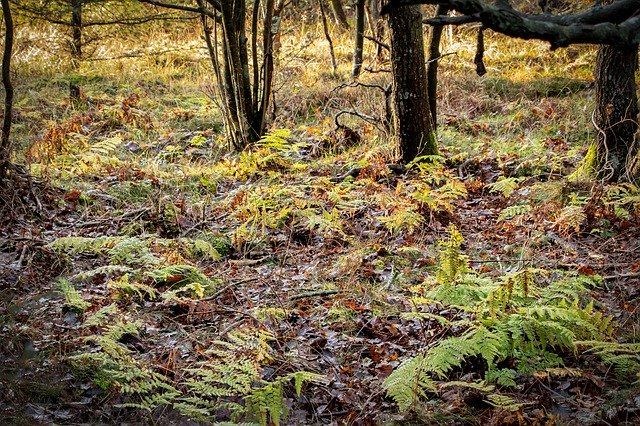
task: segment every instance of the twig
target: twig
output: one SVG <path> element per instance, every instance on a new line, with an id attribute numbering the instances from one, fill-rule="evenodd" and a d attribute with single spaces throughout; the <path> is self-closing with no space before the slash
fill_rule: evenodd
<path id="1" fill-rule="evenodd" d="M 312 291 L 291 296 L 288 301 L 295 301 L 300 300 L 305 298 L 309 298 L 344 293 L 344 290 L 319 290 L 315 291 Z"/>
<path id="2" fill-rule="evenodd" d="M 254 281 L 258 279 L 257 277 L 249 278 L 235 282 L 232 282 L 220 289 L 215 293 L 211 296 L 205 298 L 195 300 L 198 302 L 209 301 L 214 300 L 218 297 L 223 294 L 229 289 L 235 287 Z"/>
<path id="3" fill-rule="evenodd" d="M 258 259 L 246 259 L 232 260 L 228 260 L 228 263 L 235 265 L 242 266 L 251 266 L 262 263 L 263 262 L 270 259 L 273 256 L 269 255 L 268 255 Z"/>
<path id="4" fill-rule="evenodd" d="M 351 177 L 356 178 L 360 173 L 362 169 L 361 167 L 354 167 L 343 174 L 329 179 L 333 183 L 338 183 L 343 182 L 346 178 Z"/>
<path id="5" fill-rule="evenodd" d="M 382 47 L 388 51 L 390 51 L 390 46 L 387 44 L 379 40 L 374 37 L 368 35 L 364 35 L 364 38 L 375 43 L 376 44 Z"/>
<path id="6" fill-rule="evenodd" d="M 602 277 L 603 280 L 608 281 L 615 280 L 621 278 L 636 278 L 640 277 L 640 272 L 633 272 L 629 273 L 625 273 L 613 275 L 610 275 Z"/>
<path id="7" fill-rule="evenodd" d="M 100 225 L 106 222 L 112 222 L 115 220 L 121 220 L 133 216 L 140 216 L 145 213 L 151 210 L 149 207 L 142 208 L 126 212 L 116 218 L 110 217 L 94 220 L 73 225 L 80 228 Z"/>

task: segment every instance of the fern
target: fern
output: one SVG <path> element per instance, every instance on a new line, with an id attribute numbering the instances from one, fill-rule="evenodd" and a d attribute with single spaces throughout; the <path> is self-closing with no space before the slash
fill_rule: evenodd
<path id="1" fill-rule="evenodd" d="M 116 244 L 123 238 L 119 237 L 99 237 L 95 238 L 79 237 L 61 237 L 50 243 L 49 246 L 52 250 L 72 255 L 81 253 L 98 254 L 104 253 Z"/>
<path id="2" fill-rule="evenodd" d="M 586 348 L 586 353 L 593 353 L 599 357 L 606 365 L 611 365 L 619 376 L 629 380 L 640 373 L 640 343 L 624 343 L 601 341 L 579 341 L 575 344 Z"/>
<path id="3" fill-rule="evenodd" d="M 87 328 L 90 327 L 94 327 L 103 325 L 108 317 L 118 312 L 118 309 L 115 304 L 111 304 L 103 307 L 94 313 L 83 322 L 83 327 Z"/>
<path id="4" fill-rule="evenodd" d="M 559 232 L 566 235 L 572 232 L 578 233 L 585 222 L 587 218 L 582 206 L 571 206 L 568 206 L 562 209 L 557 217 L 554 225 Z"/>
<path id="5" fill-rule="evenodd" d="M 412 210 L 398 209 L 389 215 L 380 217 L 378 219 L 389 231 L 390 233 L 395 235 L 402 231 L 405 231 L 410 234 L 414 232 L 424 221 L 423 216 Z"/>
<path id="6" fill-rule="evenodd" d="M 517 205 L 510 206 L 503 209 L 500 213 L 498 220 L 500 222 L 512 219 L 518 216 L 521 216 L 527 214 L 532 211 L 532 206 L 529 204 L 515 204 Z"/>
<path id="7" fill-rule="evenodd" d="M 107 281 L 107 288 L 114 291 L 116 300 L 127 300 L 131 298 L 136 298 L 140 300 L 150 299 L 151 300 L 155 299 L 157 295 L 154 288 L 144 283 L 131 281 L 128 274 L 125 274 L 117 279 Z"/>
<path id="8" fill-rule="evenodd" d="M 124 264 L 136 267 L 141 267 L 160 264 L 160 259 L 151 253 L 149 246 L 149 242 L 137 237 L 121 238 L 107 253 L 112 264 Z"/>
<path id="9" fill-rule="evenodd" d="M 92 305 L 82 298 L 81 294 L 74 287 L 71 282 L 65 279 L 58 279 L 58 286 L 59 290 L 65 298 L 65 306 L 69 309 L 79 314 L 81 314 Z"/>
<path id="10" fill-rule="evenodd" d="M 134 269 L 128 266 L 122 265 L 105 265 L 93 269 L 88 271 L 81 272 L 73 276 L 73 281 L 88 281 L 99 275 L 111 276 L 112 275 L 119 275 L 128 273 L 132 273 Z"/>
<path id="11" fill-rule="evenodd" d="M 588 346 L 606 362 L 623 372 L 633 372 L 640 364 L 639 345 L 625 347 L 610 342 L 614 324 L 612 318 L 597 310 L 593 300 L 588 297 L 588 291 L 598 283 L 598 278 L 568 275 L 545 286 L 540 285 L 541 278 L 551 275 L 543 270 L 529 268 L 506 276 L 499 282 L 470 274 L 466 259 L 461 252 L 462 236 L 453 228 L 449 240 L 440 244 L 440 262 L 430 290 L 426 292 L 423 303 L 438 303 L 438 308 L 457 310 L 472 318 L 448 323 L 451 330 L 462 330 L 440 341 L 412 359 L 406 361 L 385 380 L 384 387 L 402 410 L 410 408 L 429 392 L 434 392 L 433 378 L 446 379 L 453 371 L 468 368 L 468 361 L 481 359 L 486 381 L 505 386 L 516 386 L 515 377 L 564 366 L 562 355 L 578 353 L 578 345 Z M 509 410 L 517 409 L 520 404 L 503 395 L 491 394 L 486 397 L 487 403 Z M 438 319 L 432 315 L 413 312 L 407 315 L 429 319 Z M 512 369 L 496 368 L 506 362 L 516 368 Z"/>
<path id="12" fill-rule="evenodd" d="M 395 401 L 401 411 L 406 411 L 417 403 L 421 399 L 426 397 L 426 392 L 429 391 L 435 393 L 437 389 L 434 382 L 430 377 L 425 361 L 425 355 L 421 354 L 404 362 L 385 379 L 383 383 L 383 388 L 387 391 L 387 395 Z"/>
<path id="13" fill-rule="evenodd" d="M 450 236 L 449 240 L 439 243 L 440 249 L 440 258 L 437 272 L 436 279 L 439 284 L 449 285 L 455 282 L 469 271 L 468 261 L 465 256 L 461 254 L 460 248 L 463 242 L 463 238 L 459 231 L 453 225 L 449 229 Z"/>
<path id="14" fill-rule="evenodd" d="M 506 177 L 502 176 L 495 182 L 487 185 L 487 186 L 491 192 L 501 193 L 505 198 L 509 198 L 518 187 L 521 180 L 522 182 L 522 178 Z"/>
<path id="15" fill-rule="evenodd" d="M 106 156 L 112 153 L 122 144 L 122 139 L 118 136 L 107 138 L 102 140 L 95 143 L 91 146 L 90 151 L 93 154 L 99 155 Z"/>

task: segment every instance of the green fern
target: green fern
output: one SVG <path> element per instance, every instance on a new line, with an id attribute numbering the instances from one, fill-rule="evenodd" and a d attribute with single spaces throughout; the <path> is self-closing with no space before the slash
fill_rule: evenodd
<path id="1" fill-rule="evenodd" d="M 71 282 L 65 279 L 58 279 L 58 288 L 60 292 L 61 292 L 65 299 L 65 306 L 69 309 L 79 314 L 81 314 L 92 305 L 90 303 L 83 299 L 79 291 L 75 289 Z"/>
<path id="2" fill-rule="evenodd" d="M 405 231 L 410 234 L 414 232 L 424 221 L 424 217 L 418 213 L 410 209 L 406 210 L 404 209 L 398 209 L 387 216 L 378 217 L 378 219 L 382 224 L 392 234 L 397 235 L 400 231 Z"/>
<path id="3" fill-rule="evenodd" d="M 607 341 L 579 341 L 575 343 L 581 347 L 586 348 L 585 353 L 593 353 L 599 357 L 604 364 L 611 365 L 619 376 L 625 378 L 630 381 L 640 373 L 640 343 L 622 343 Z"/>
<path id="4" fill-rule="evenodd" d="M 406 411 L 413 406 L 420 400 L 427 397 L 427 392 L 437 393 L 437 389 L 429 374 L 428 368 L 425 361 L 425 355 L 421 354 L 404 362 L 385 379 L 383 383 L 383 387 L 386 391 L 388 396 L 392 398 L 396 403 L 401 411 Z"/>
<path id="5" fill-rule="evenodd" d="M 80 237 L 62 237 L 55 240 L 48 245 L 53 250 L 60 253 L 65 253 L 71 255 L 82 253 L 97 254 L 105 253 L 109 249 L 116 245 L 123 238 L 119 237 L 98 237 L 94 238 Z"/>
<path id="6" fill-rule="evenodd" d="M 521 216 L 527 214 L 532 211 L 532 206 L 529 204 L 517 204 L 515 205 L 509 206 L 503 209 L 500 213 L 498 220 L 500 222 L 512 219 L 518 216 Z"/>
<path id="7" fill-rule="evenodd" d="M 578 342 L 585 340 L 602 359 L 621 371 L 633 371 L 640 363 L 637 355 L 630 353 L 638 347 L 624 348 L 610 343 L 614 325 L 612 318 L 597 310 L 593 300 L 588 297 L 589 290 L 599 283 L 599 278 L 568 275 L 543 287 L 541 282 L 552 274 L 542 270 L 529 268 L 506 276 L 499 282 L 472 274 L 460 249 L 463 237 L 453 228 L 449 241 L 440 244 L 440 262 L 434 279 L 422 302 L 438 304 L 438 309 L 456 310 L 472 318 L 448 323 L 451 330 L 462 330 L 438 342 L 416 357 L 406 361 L 385 380 L 384 387 L 402 410 L 408 409 L 434 389 L 433 377 L 444 380 L 455 370 L 467 368 L 471 359 L 482 360 L 485 380 L 504 386 L 516 386 L 515 377 L 564 366 L 563 355 L 568 354 L 578 355 Z M 487 403 L 509 410 L 519 407 L 518 403 L 503 395 L 487 396 Z M 506 361 L 516 369 L 497 369 Z M 435 319 L 427 313 L 423 318 L 428 320 Z M 412 312 L 412 316 L 421 317 L 420 313 Z"/>
<path id="8" fill-rule="evenodd" d="M 439 284 L 448 285 L 452 284 L 466 274 L 469 270 L 467 258 L 462 254 L 460 248 L 463 242 L 463 238 L 458 229 L 453 226 L 449 227 L 450 239 L 439 243 L 440 251 L 440 258 L 437 272 L 436 279 Z"/>
<path id="9" fill-rule="evenodd" d="M 518 187 L 520 182 L 523 178 L 506 177 L 502 176 L 496 182 L 486 185 L 492 193 L 493 192 L 501 193 L 505 198 L 509 198 Z"/>
<path id="10" fill-rule="evenodd" d="M 90 316 L 83 322 L 82 326 L 86 328 L 93 327 L 102 326 L 110 316 L 118 313 L 118 307 L 114 304 L 104 306 Z"/>

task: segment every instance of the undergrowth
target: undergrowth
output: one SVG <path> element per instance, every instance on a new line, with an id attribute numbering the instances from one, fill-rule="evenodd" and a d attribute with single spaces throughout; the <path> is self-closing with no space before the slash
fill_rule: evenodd
<path id="1" fill-rule="evenodd" d="M 543 372 L 558 372 L 571 366 L 583 364 L 587 354 L 596 354 L 603 364 L 613 367 L 623 382 L 632 383 L 640 372 L 640 357 L 637 343 L 619 343 L 613 337 L 615 321 L 596 307 L 598 303 L 590 297 L 590 291 L 602 283 L 596 278 L 529 268 L 505 275 L 500 279 L 484 277 L 473 272 L 460 249 L 463 240 L 458 230 L 452 227 L 450 240 L 441 243 L 439 264 L 435 275 L 412 290 L 421 293 L 412 299 L 417 309 L 409 317 L 440 322 L 453 332 L 450 336 L 438 341 L 417 356 L 407 360 L 384 381 L 384 388 L 404 412 L 453 384 L 482 390 L 486 403 L 509 410 L 516 410 L 523 404 L 496 390 L 519 387 L 516 380 Z M 471 369 L 481 376 L 475 381 L 460 381 L 455 379 Z M 571 368 L 571 375 L 583 375 L 580 367 Z M 432 312 L 435 310 L 453 312 L 446 317 Z"/>

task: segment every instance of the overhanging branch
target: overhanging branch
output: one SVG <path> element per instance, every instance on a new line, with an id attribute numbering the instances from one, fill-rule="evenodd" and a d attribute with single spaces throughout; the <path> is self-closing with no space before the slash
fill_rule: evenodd
<path id="1" fill-rule="evenodd" d="M 481 22 L 485 28 L 513 37 L 527 39 L 538 39 L 550 42 L 552 49 L 580 43 L 622 45 L 634 45 L 640 43 L 640 0 L 619 0 L 609 5 L 594 7 L 583 12 L 561 15 L 539 14 L 526 14 L 515 10 L 503 2 L 491 5 L 481 0 L 390 0 L 382 9 L 383 14 L 389 13 L 392 9 L 412 4 L 435 4 L 444 6 L 462 13 L 462 17 L 439 16 L 425 20 L 432 25 L 458 25 L 470 22 Z"/>

